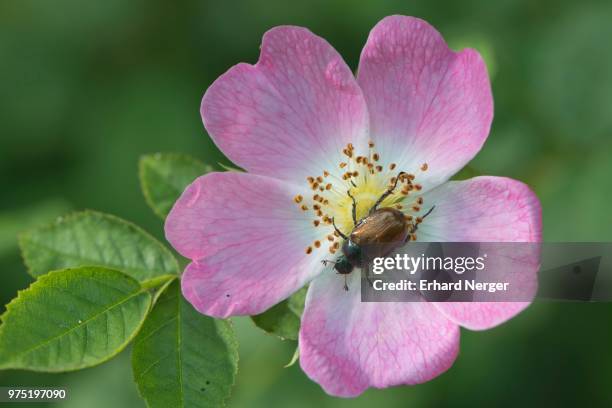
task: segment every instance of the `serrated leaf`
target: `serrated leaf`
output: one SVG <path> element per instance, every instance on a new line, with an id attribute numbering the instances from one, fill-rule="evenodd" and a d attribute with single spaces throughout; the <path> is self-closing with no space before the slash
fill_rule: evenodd
<path id="1" fill-rule="evenodd" d="M 304 306 L 305 298 L 307 291 L 307 287 L 304 287 L 289 298 L 281 302 L 264 312 L 258 315 L 250 316 L 257 326 L 270 334 L 274 334 L 282 339 L 297 340 L 299 332 L 300 324 Z"/>
<path id="2" fill-rule="evenodd" d="M 174 281 L 159 298 L 141 331 L 135 340 L 132 357 L 134 377 L 141 394 L 146 401 L 149 407 L 180 407 L 221 406 L 228 397 L 236 375 L 238 358 L 237 345 L 231 324 L 227 321 L 214 319 L 199 313 L 182 297 L 179 281 Z"/>
<path id="3" fill-rule="evenodd" d="M 167 215 L 178 198 L 188 185 L 198 177 L 212 170 L 212 166 L 207 166 L 191 156 L 181 154 L 160 153 L 141 157 L 139 164 L 139 173 L 142 191 L 148 204 L 157 215 L 164 219 Z"/>
<path id="4" fill-rule="evenodd" d="M 76 370 L 100 364 L 118 354 L 134 337 L 143 323 L 151 304 L 151 295 L 134 279 L 120 272 L 100 267 L 83 267 L 52 272 L 42 276 L 8 305 L 0 327 L 0 369 L 23 369 L 52 372 Z"/>
<path id="5" fill-rule="evenodd" d="M 18 250 L 18 242 L 17 238 L 20 233 L 24 231 L 44 223 L 48 223 L 62 214 L 70 211 L 70 205 L 64 200 L 55 198 L 51 198 L 21 208 L 0 212 L 0 257 Z"/>
<path id="6" fill-rule="evenodd" d="M 90 211 L 85 211 L 62 218 L 53 225 L 30 231 L 21 235 L 19 241 L 24 260 L 30 272 L 35 278 L 51 270 L 83 266 L 100 266 L 121 271 L 142 282 L 151 279 L 170 274 L 178 274 L 179 270 L 178 262 L 169 250 L 150 235 L 135 225 L 114 216 Z"/>

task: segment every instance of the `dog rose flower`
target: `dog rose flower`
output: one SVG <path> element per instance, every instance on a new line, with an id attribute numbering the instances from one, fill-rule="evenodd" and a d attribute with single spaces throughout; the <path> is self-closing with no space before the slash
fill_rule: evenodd
<path id="1" fill-rule="evenodd" d="M 210 173 L 193 181 L 175 204 L 165 223 L 166 236 L 177 251 L 191 260 L 182 277 L 183 294 L 200 313 L 220 318 L 261 313 L 310 282 L 299 337 L 300 367 L 332 396 L 356 396 L 368 388 L 423 383 L 446 371 L 458 356 L 460 326 L 477 331 L 496 326 L 522 311 L 529 302 L 485 303 L 361 303 L 358 271 L 347 275 L 349 291 L 343 289 L 345 278 L 320 262 L 338 257 L 342 240 L 331 223 L 347 233 L 353 229 L 351 193 L 357 204 L 357 219 L 363 217 L 381 194 L 397 181 L 397 187 L 380 206 L 398 208 L 418 230 L 410 239 L 420 241 L 540 242 L 541 238 L 541 211 L 539 201 L 526 185 L 508 178 L 478 177 L 464 181 L 446 181 L 479 152 L 489 132 L 493 114 L 492 94 L 485 65 L 478 52 L 468 49 L 454 53 L 435 29 L 421 19 L 391 15 L 374 26 L 362 52 L 356 77 L 331 45 L 304 28 L 287 26 L 273 28 L 264 35 L 259 61 L 255 65 L 240 63 L 215 80 L 202 99 L 201 112 L 205 127 L 219 148 L 246 172 Z M 423 220 L 422 216 L 434 205 L 436 209 Z"/>

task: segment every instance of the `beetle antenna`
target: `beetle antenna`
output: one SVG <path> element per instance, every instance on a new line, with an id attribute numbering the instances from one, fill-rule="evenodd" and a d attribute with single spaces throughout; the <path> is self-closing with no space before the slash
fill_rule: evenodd
<path id="1" fill-rule="evenodd" d="M 348 237 L 339 230 L 335 223 L 335 220 L 333 216 L 332 218 L 332 223 L 335 230 L 344 240 L 348 240 Z"/>
<path id="2" fill-rule="evenodd" d="M 435 205 L 433 205 L 421 218 L 421 219 L 425 219 L 426 217 L 432 213 L 435 207 Z"/>
<path id="3" fill-rule="evenodd" d="M 377 209 L 378 205 L 380 205 L 387 197 L 393 193 L 400 179 L 403 174 L 407 174 L 405 172 L 401 171 L 395 179 L 393 186 L 390 187 L 382 194 L 371 208 L 369 212 L 370 216 Z"/>

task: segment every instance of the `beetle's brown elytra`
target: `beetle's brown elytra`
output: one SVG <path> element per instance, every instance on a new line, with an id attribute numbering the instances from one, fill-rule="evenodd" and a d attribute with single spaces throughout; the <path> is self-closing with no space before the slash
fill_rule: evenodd
<path id="1" fill-rule="evenodd" d="M 402 212 L 394 208 L 389 207 L 385 207 L 376 210 L 371 214 L 361 220 L 350 234 L 349 239 L 367 252 L 375 252 L 366 258 L 372 259 L 377 256 L 384 256 L 405 243 L 410 230 L 410 225 Z"/>
<path id="2" fill-rule="evenodd" d="M 342 150 L 342 159 L 336 168 L 323 169 L 321 175 L 307 176 L 308 189 L 302 190 L 300 194 L 291 197 L 293 201 L 307 217 L 315 216 L 309 222 L 322 233 L 320 237 L 307 246 L 306 255 L 320 255 L 320 251 L 328 251 L 333 255 L 340 250 L 342 254 L 334 261 L 324 261 L 324 264 L 332 263 L 337 273 L 347 276 L 355 268 L 364 268 L 374 257 L 385 256 L 410 240 L 416 240 L 416 232 L 418 225 L 431 211 L 433 207 L 423 216 L 417 215 L 422 210 L 424 201 L 421 195 L 422 185 L 417 183 L 415 175 L 404 171 L 395 163 L 385 163 L 381 154 L 375 151 L 375 145 L 371 140 L 367 145 L 367 153 L 358 151 L 352 143 L 348 143 Z M 414 169 L 423 172 L 429 169 L 427 162 Z M 326 239 L 329 244 L 321 245 Z"/>
<path id="3" fill-rule="evenodd" d="M 349 290 L 346 281 L 346 275 L 350 274 L 354 268 L 365 268 L 375 257 L 384 257 L 409 241 L 417 239 L 415 233 L 420 223 L 433 211 L 433 207 L 424 215 L 418 218 L 415 223 L 410 223 L 404 214 L 395 208 L 385 207 L 379 209 L 375 209 L 371 214 L 359 221 L 349 236 L 345 236 L 340 230 L 336 231 L 345 238 L 342 247 L 342 256 L 335 261 L 324 260 L 322 264 L 333 263 L 337 273 L 345 276 L 344 289 Z"/>

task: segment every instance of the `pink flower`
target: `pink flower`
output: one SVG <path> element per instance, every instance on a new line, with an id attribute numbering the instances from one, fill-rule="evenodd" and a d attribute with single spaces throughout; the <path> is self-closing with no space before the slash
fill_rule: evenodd
<path id="1" fill-rule="evenodd" d="M 181 279 L 184 296 L 203 314 L 219 317 L 260 314 L 310 282 L 299 338 L 300 364 L 307 375 L 334 396 L 356 396 L 368 388 L 421 383 L 438 376 L 452 365 L 459 349 L 459 327 L 478 330 L 494 327 L 522 311 L 529 303 L 361 303 L 358 271 L 348 275 L 349 291 L 343 290 L 344 278 L 320 262 L 337 256 L 342 239 L 333 234 L 332 216 L 341 231 L 350 232 L 352 228 L 350 189 L 357 202 L 357 218 L 363 217 L 400 170 L 409 173 L 381 206 L 397 206 L 414 221 L 434 204 L 436 209 L 418 226 L 418 241 L 500 241 L 537 242 L 541 240 L 541 212 L 539 201 L 526 185 L 512 179 L 480 176 L 466 181 L 446 181 L 479 152 L 489 132 L 493 114 L 492 94 L 484 62 L 475 50 L 451 51 L 437 30 L 418 18 L 391 15 L 373 27 L 362 53 L 356 78 L 337 52 L 324 40 L 301 27 L 276 27 L 264 35 L 259 61 L 254 65 L 242 63 L 233 67 L 213 83 L 204 96 L 201 107 L 204 124 L 217 146 L 246 172 L 211 173 L 197 179 L 186 189 L 169 214 L 165 227 L 167 238 L 182 255 L 192 260 Z"/>

